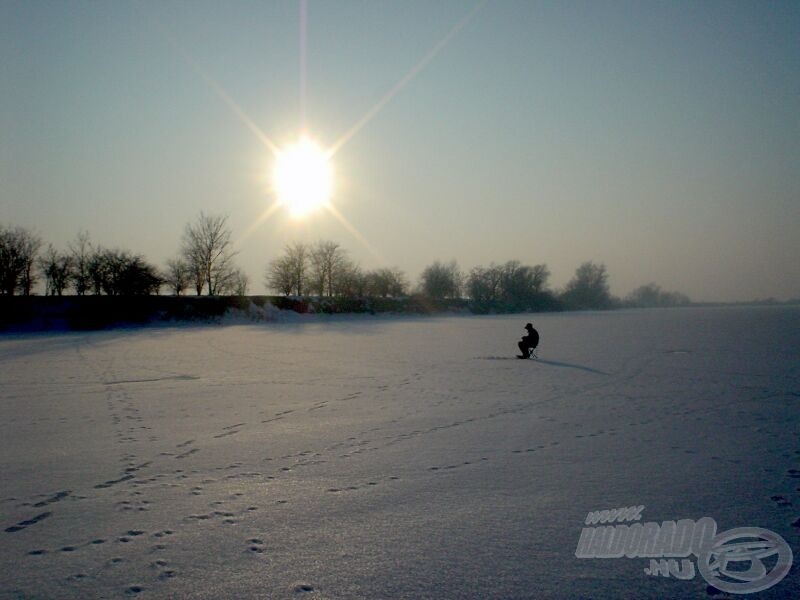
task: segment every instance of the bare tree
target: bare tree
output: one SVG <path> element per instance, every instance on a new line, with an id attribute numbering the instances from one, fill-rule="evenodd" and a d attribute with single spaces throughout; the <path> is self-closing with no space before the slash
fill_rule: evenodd
<path id="1" fill-rule="evenodd" d="M 214 295 L 218 295 L 222 296 L 226 295 L 245 296 L 249 285 L 249 277 L 239 268 L 231 262 L 224 266 L 220 271 L 214 274 L 213 280 L 215 281 L 214 288 Z"/>
<path id="2" fill-rule="evenodd" d="M 292 282 L 296 296 L 302 296 L 308 276 L 307 272 L 310 256 L 310 251 L 308 245 L 301 243 L 295 243 L 286 247 L 285 251 L 292 277 Z"/>
<path id="3" fill-rule="evenodd" d="M 285 246 L 283 255 L 273 261 L 268 265 L 265 278 L 268 287 L 287 296 L 293 293 L 301 297 L 308 281 L 308 270 L 310 255 L 310 250 L 307 245 L 300 243 L 296 243 Z"/>
<path id="4" fill-rule="evenodd" d="M 334 291 L 337 296 L 349 298 L 356 298 L 365 296 L 367 288 L 367 281 L 360 267 L 354 263 L 345 259 L 339 265 L 334 282 Z"/>
<path id="5" fill-rule="evenodd" d="M 421 282 L 420 286 L 423 293 L 433 299 L 454 299 L 460 297 L 463 281 L 463 276 L 458 266 L 457 262 L 454 260 L 447 264 L 437 261 L 425 268 L 421 276 Z"/>
<path id="6" fill-rule="evenodd" d="M 33 286 L 37 280 L 35 268 L 37 255 L 41 244 L 41 239 L 34 233 L 21 227 L 7 228 L 0 226 L 0 294 L 13 295 L 19 287 L 24 295 L 30 295 Z"/>
<path id="7" fill-rule="evenodd" d="M 551 274 L 546 264 L 538 264 L 531 267 L 531 282 L 534 290 L 539 293 L 544 292 L 547 288 L 549 278 Z"/>
<path id="8" fill-rule="evenodd" d="M 501 268 L 501 300 L 505 310 L 526 310 L 531 308 L 535 303 L 537 295 L 542 291 L 550 274 L 545 265 L 538 265 L 534 267 L 523 265 L 518 261 L 511 260 L 505 263 Z"/>
<path id="9" fill-rule="evenodd" d="M 295 288 L 294 273 L 291 262 L 288 256 L 284 255 L 274 260 L 268 265 L 265 275 L 265 282 L 268 287 L 286 296 L 290 296 Z"/>
<path id="10" fill-rule="evenodd" d="M 249 279 L 247 275 L 239 269 L 235 269 L 232 280 L 232 291 L 235 296 L 246 297 L 249 283 Z"/>
<path id="11" fill-rule="evenodd" d="M 201 296 L 202 294 L 205 283 L 205 275 L 200 265 L 189 262 L 188 265 L 191 279 L 197 296 Z"/>
<path id="12" fill-rule="evenodd" d="M 333 297 L 336 287 L 336 280 L 346 262 L 346 253 L 338 243 L 330 241 L 320 241 L 310 249 L 311 277 L 312 286 L 319 296 Z"/>
<path id="13" fill-rule="evenodd" d="M 226 260 L 218 263 L 212 270 L 211 281 L 213 285 L 208 289 L 211 289 L 211 295 L 229 295 L 233 293 L 236 287 L 238 275 L 241 273 L 232 260 Z"/>
<path id="14" fill-rule="evenodd" d="M 227 225 L 227 217 L 223 216 L 207 215 L 201 212 L 196 222 L 187 224 L 185 230 L 183 238 L 183 255 L 191 270 L 199 278 L 202 274 L 202 284 L 196 287 L 201 293 L 203 285 L 207 286 L 208 295 L 218 295 L 229 285 L 235 269 L 231 260 L 236 253 L 232 251 L 231 232 Z"/>
<path id="15" fill-rule="evenodd" d="M 62 296 L 64 291 L 69 284 L 70 279 L 73 277 L 73 267 L 71 255 L 58 252 L 50 243 L 43 255 L 39 260 L 39 267 L 45 277 L 46 286 L 45 295 L 53 295 Z"/>
<path id="16" fill-rule="evenodd" d="M 608 281 L 608 273 L 604 264 L 596 264 L 592 262 L 585 262 L 578 267 L 573 278 L 567 285 L 562 295 L 562 300 L 569 308 L 578 309 L 598 309 L 609 308 L 612 304 Z"/>
<path id="17" fill-rule="evenodd" d="M 5 295 L 13 295 L 18 287 L 22 270 L 22 262 L 18 242 L 14 230 L 0 226 L 0 294 Z"/>
<path id="18" fill-rule="evenodd" d="M 92 277 L 90 273 L 90 264 L 92 257 L 92 250 L 89 235 L 85 230 L 78 233 L 75 241 L 69 245 L 69 250 L 71 254 L 74 272 L 73 279 L 76 294 L 82 296 L 92 289 Z"/>
<path id="19" fill-rule="evenodd" d="M 409 292 L 410 285 L 408 277 L 404 271 L 397 267 L 392 267 L 385 270 L 388 284 L 388 295 L 395 298 L 407 296 Z"/>
<path id="20" fill-rule="evenodd" d="M 110 270 L 111 266 L 108 258 L 107 251 L 100 247 L 93 249 L 88 256 L 86 268 L 89 281 L 89 287 L 94 295 L 100 295 L 109 288 L 107 282 L 110 277 Z"/>
<path id="21" fill-rule="evenodd" d="M 467 292 L 473 303 L 481 310 L 487 311 L 495 307 L 502 293 L 502 268 L 493 264 L 486 268 L 478 266 L 472 269 L 467 279 L 466 286 Z"/>
<path id="22" fill-rule="evenodd" d="M 119 295 L 143 295 L 158 294 L 163 281 L 159 275 L 156 268 L 139 255 L 123 252 L 118 254 L 119 258 L 118 268 L 115 272 L 116 279 L 113 283 L 112 293 Z"/>
<path id="23" fill-rule="evenodd" d="M 385 281 L 378 269 L 368 272 L 364 274 L 366 295 L 370 297 L 379 297 L 384 298 L 388 296 L 387 287 Z"/>
<path id="24" fill-rule="evenodd" d="M 476 267 L 470 272 L 466 287 L 474 308 L 481 312 L 497 311 L 501 312 L 529 310 L 542 305 L 546 295 L 549 302 L 550 295 L 545 291 L 550 273 L 545 264 L 532 266 L 522 265 L 519 261 L 513 260 L 500 265 L 491 264 L 488 268 Z"/>
<path id="25" fill-rule="evenodd" d="M 650 283 L 639 287 L 632 291 L 625 299 L 625 304 L 634 307 L 661 307 L 684 306 L 691 303 L 690 298 L 684 294 L 677 292 L 671 292 L 662 290 L 660 286 L 654 283 Z"/>
<path id="26" fill-rule="evenodd" d="M 157 294 L 163 282 L 156 268 L 145 260 L 142 256 L 125 250 L 109 249 L 98 247 L 92 253 L 88 262 L 88 272 L 90 277 L 92 292 L 96 295 L 104 294 L 112 296 L 121 295 L 142 295 Z"/>
<path id="27" fill-rule="evenodd" d="M 166 271 L 164 273 L 164 281 L 176 296 L 181 296 L 191 283 L 191 272 L 188 264 L 183 258 L 177 259 L 171 259 L 167 261 Z"/>
<path id="28" fill-rule="evenodd" d="M 365 275 L 366 293 L 371 296 L 384 298 L 389 297 L 400 297 L 406 295 L 408 291 L 408 280 L 404 272 L 396 267 L 391 268 L 382 268 L 369 272 Z"/>
<path id="29" fill-rule="evenodd" d="M 27 232 L 22 236 L 21 245 L 23 261 L 23 269 L 21 281 L 22 292 L 26 296 L 30 295 L 33 287 L 38 279 L 35 268 L 37 256 L 42 243 L 41 238 L 31 232 Z"/>

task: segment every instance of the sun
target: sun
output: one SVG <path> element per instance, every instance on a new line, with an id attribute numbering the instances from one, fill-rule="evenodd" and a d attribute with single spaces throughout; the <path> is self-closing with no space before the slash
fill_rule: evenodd
<path id="1" fill-rule="evenodd" d="M 333 175 L 330 160 L 330 153 L 324 150 L 313 140 L 304 136 L 295 143 L 277 151 L 276 158 L 272 174 L 273 184 L 279 203 L 287 208 L 292 216 L 302 217 L 328 204 L 332 193 L 333 183 Z"/>

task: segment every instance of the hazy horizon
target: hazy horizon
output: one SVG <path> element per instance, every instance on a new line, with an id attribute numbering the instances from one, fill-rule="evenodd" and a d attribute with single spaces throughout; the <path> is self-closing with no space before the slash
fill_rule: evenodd
<path id="1" fill-rule="evenodd" d="M 430 261 L 456 259 L 463 269 L 512 259 L 550 266 L 552 287 L 562 287 L 585 260 L 607 265 L 612 293 L 621 296 L 650 281 L 699 301 L 800 298 L 800 6 L 796 3 L 550 3 L 449 2 L 323 3 L 5 3 L 0 6 L 1 95 L 0 103 L 0 224 L 28 227 L 61 249 L 85 229 L 96 243 L 138 251 L 160 266 L 177 254 L 184 226 L 201 212 L 229 215 L 241 267 L 251 278 L 251 293 L 264 293 L 263 268 L 291 241 L 337 240 L 366 268 L 397 265 L 414 279 Z M 298 220 L 281 210 L 244 235 L 274 201 L 267 178 L 273 158 L 252 125 L 280 147 L 306 132 L 327 148 L 360 123 L 364 124 L 335 152 L 333 205 L 357 234 L 324 209 Z"/>

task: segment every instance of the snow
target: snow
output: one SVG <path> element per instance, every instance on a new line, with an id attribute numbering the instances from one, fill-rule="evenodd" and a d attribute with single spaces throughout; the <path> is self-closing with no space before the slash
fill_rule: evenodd
<path id="1" fill-rule="evenodd" d="M 644 575 L 648 559 L 579 559 L 574 555 L 587 512 L 644 504 L 643 521 L 714 518 L 721 530 L 760 526 L 781 535 L 798 555 L 800 499 L 800 308 L 736 307 L 477 317 L 314 317 L 253 324 L 153 327 L 102 332 L 0 336 L 0 597 L 279 598 L 656 598 L 713 597 L 701 575 L 689 581 Z M 539 361 L 515 360 L 516 343 L 530 319 L 540 332 Z M 788 576 L 758 598 L 799 597 L 800 580 L 796 564 Z"/>

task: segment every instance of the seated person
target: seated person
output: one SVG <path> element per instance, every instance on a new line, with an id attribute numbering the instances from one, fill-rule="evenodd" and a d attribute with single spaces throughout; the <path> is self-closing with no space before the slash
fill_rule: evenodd
<path id="1" fill-rule="evenodd" d="M 527 323 L 525 326 L 527 333 L 518 344 L 521 354 L 521 358 L 529 358 L 533 353 L 534 349 L 538 346 L 539 340 L 539 335 L 536 329 L 532 325 L 531 323 Z"/>

